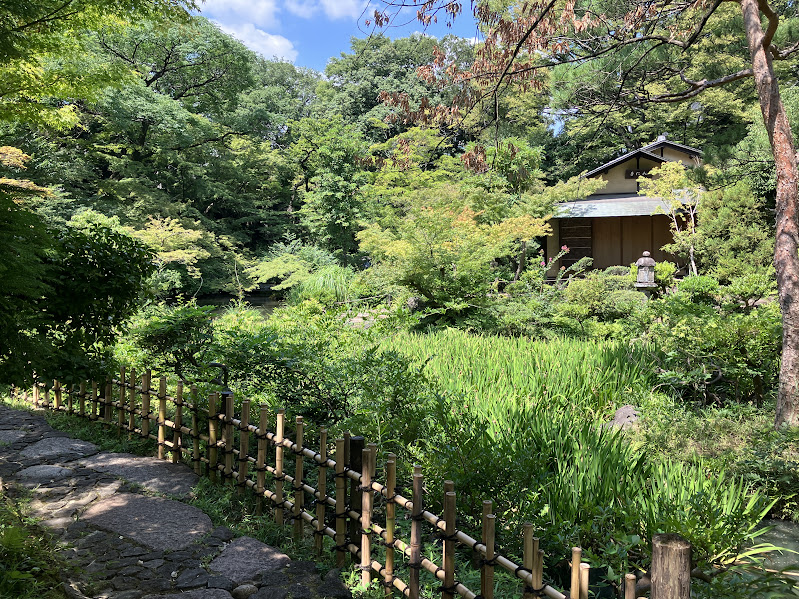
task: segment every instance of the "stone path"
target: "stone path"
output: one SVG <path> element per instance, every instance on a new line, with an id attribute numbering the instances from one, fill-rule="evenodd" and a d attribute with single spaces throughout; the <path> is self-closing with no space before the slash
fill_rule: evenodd
<path id="1" fill-rule="evenodd" d="M 189 497 L 197 479 L 190 468 L 151 458 L 101 452 L 93 444 L 69 438 L 66 434 L 51 428 L 40 414 L 12 409 L 0 404 L 0 477 L 8 494 L 30 493 L 32 513 L 56 536 L 58 547 L 70 566 L 62 575 L 64 590 L 70 599 L 341 599 L 351 597 L 335 569 L 322 577 L 314 562 L 293 561 L 279 551 L 247 536 L 236 538 L 227 527 L 214 527 L 209 517 L 198 509 L 176 500 Z"/>

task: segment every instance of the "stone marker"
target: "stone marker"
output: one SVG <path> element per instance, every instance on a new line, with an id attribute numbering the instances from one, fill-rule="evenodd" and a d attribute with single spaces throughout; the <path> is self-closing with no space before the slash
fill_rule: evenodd
<path id="1" fill-rule="evenodd" d="M 190 468 L 183 464 L 174 464 L 152 457 L 143 457 L 122 453 L 118 454 L 103 452 L 80 460 L 80 464 L 95 471 L 112 474 L 142 486 L 149 490 L 165 494 L 183 497 L 190 495 L 192 488 L 197 484 L 198 478 Z"/>
<path id="2" fill-rule="evenodd" d="M 75 458 L 85 456 L 96 453 L 99 448 L 94 444 L 65 437 L 50 437 L 37 442 L 27 447 L 20 452 L 21 457 L 36 459 L 45 459 L 60 456 L 74 456 Z"/>
<path id="3" fill-rule="evenodd" d="M 183 549 L 202 538 L 213 529 L 210 518 L 197 508 L 172 500 L 155 497 L 148 497 L 127 493 L 121 493 L 95 503 L 81 517 L 82 521 L 98 528 L 110 531 L 133 540 L 155 550 L 176 550 Z"/>
<path id="4" fill-rule="evenodd" d="M 261 572 L 272 570 L 279 570 L 288 564 L 290 560 L 288 556 L 269 546 L 253 538 L 244 536 L 233 540 L 218 557 L 213 560 L 209 566 L 210 571 L 224 575 L 238 585 L 256 580 Z"/>

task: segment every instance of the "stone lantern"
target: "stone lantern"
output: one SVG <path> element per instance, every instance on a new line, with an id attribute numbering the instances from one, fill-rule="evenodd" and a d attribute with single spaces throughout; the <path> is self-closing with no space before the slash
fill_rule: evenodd
<path id="1" fill-rule="evenodd" d="M 652 288 L 656 287 L 655 276 L 655 260 L 651 256 L 650 251 L 644 251 L 642 257 L 636 263 L 637 269 L 637 279 L 635 285 L 636 288 L 642 291 L 649 297 Z"/>

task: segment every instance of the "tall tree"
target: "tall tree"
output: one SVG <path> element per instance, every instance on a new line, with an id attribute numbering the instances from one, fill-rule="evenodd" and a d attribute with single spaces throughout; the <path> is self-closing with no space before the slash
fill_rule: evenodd
<path id="1" fill-rule="evenodd" d="M 799 219 L 797 213 L 797 164 L 790 125 L 780 96 L 776 62 L 793 59 L 799 47 L 795 30 L 795 3 L 778 4 L 763 0 L 610 0 L 597 2 L 578 0 L 546 0 L 539 2 L 472 2 L 473 14 L 484 27 L 485 39 L 470 70 L 462 73 L 461 80 L 477 83 L 480 96 L 493 96 L 515 83 L 528 88 L 541 87 L 539 74 L 544 68 L 562 64 L 604 64 L 604 76 L 597 92 L 611 112 L 614 106 L 691 101 L 705 91 L 753 78 L 776 167 L 776 239 L 774 264 L 777 272 L 779 302 L 783 317 L 783 349 L 775 425 L 799 426 Z M 697 51 L 704 41 L 727 43 L 727 36 L 736 35 L 749 49 L 748 65 L 739 65 L 723 61 L 695 62 Z M 453 19 L 462 11 L 462 3 L 449 0 L 415 1 L 421 22 L 429 22 L 440 12 Z M 714 26 L 737 5 L 739 30 L 722 32 Z M 389 22 L 397 3 L 385 2 L 386 8 L 375 13 L 377 24 Z"/>

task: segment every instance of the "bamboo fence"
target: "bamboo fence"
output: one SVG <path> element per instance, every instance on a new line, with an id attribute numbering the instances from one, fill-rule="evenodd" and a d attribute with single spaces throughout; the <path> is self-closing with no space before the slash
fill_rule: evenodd
<path id="1" fill-rule="evenodd" d="M 570 589 L 558 590 L 544 581 L 544 553 L 530 523 L 523 526 L 523 557 L 521 565 L 496 550 L 496 520 L 491 501 L 483 501 L 481 538 L 475 538 L 457 528 L 456 494 L 452 481 L 443 481 L 443 516 L 424 510 L 423 476 L 420 467 L 414 466 L 410 498 L 397 493 L 397 455 L 388 453 L 381 467 L 384 483 L 377 482 L 378 445 L 365 443 L 363 438 L 346 434 L 334 442 L 336 460 L 328 457 L 327 429 L 321 428 L 316 451 L 304 439 L 304 420 L 296 416 L 293 440 L 287 438 L 285 409 L 272 416 L 267 406 L 260 406 L 257 425 L 250 423 L 250 400 L 241 401 L 241 414 L 236 418 L 233 393 L 210 393 L 203 408 L 195 385 L 186 392 L 184 382 L 178 382 L 173 396 L 167 394 L 167 377 L 161 377 L 154 386 L 150 369 L 139 375 L 135 370 L 122 368 L 117 378 L 65 387 L 55 380 L 52 386 L 36 385 L 30 398 L 36 407 L 67 412 L 156 441 L 158 458 L 178 462 L 185 458 L 197 474 L 238 487 L 238 493 L 254 492 L 259 515 L 266 500 L 272 505 L 277 524 L 292 520 L 295 540 L 303 537 L 307 523 L 315 538 L 316 551 L 321 555 L 325 537 L 332 539 L 338 568 L 346 565 L 348 553 L 361 571 L 361 582 L 366 585 L 377 579 L 391 598 L 395 592 L 411 599 L 420 598 L 420 574 L 425 571 L 440 582 L 441 598 L 494 599 L 496 569 L 509 573 L 523 584 L 522 598 L 588 599 L 590 565 L 581 561 L 582 549 L 572 548 Z M 480 589 L 472 590 L 456 579 L 456 546 L 469 547 L 480 566 Z M 441 563 L 429 559 L 424 544 L 432 539 L 441 544 Z M 624 599 L 636 599 L 635 575 L 625 577 Z M 397 521 L 411 520 L 408 540 L 398 538 Z M 316 487 L 307 482 L 306 466 L 316 469 Z M 375 497 L 382 499 L 381 522 L 376 522 Z M 334 484 L 328 489 L 328 473 L 332 473 Z"/>

